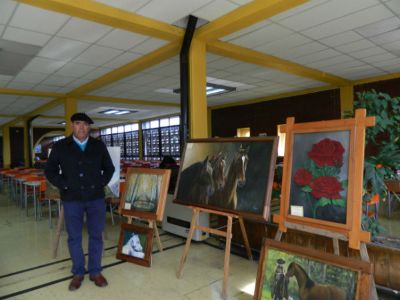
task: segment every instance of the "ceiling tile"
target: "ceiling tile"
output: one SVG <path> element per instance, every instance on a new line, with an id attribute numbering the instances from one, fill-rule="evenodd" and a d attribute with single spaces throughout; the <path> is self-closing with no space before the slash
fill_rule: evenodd
<path id="1" fill-rule="evenodd" d="M 77 40 L 84 42 L 91 43 L 95 42 L 106 34 L 111 31 L 111 27 L 99 24 L 94 22 L 88 21 L 74 17 L 70 19 L 66 25 L 57 33 L 57 36 L 64 37 Z"/>
<path id="2" fill-rule="evenodd" d="M 53 73 L 62 67 L 65 63 L 65 62 L 45 58 L 35 57 L 30 62 L 23 70 L 26 71 L 36 72 L 49 74 Z"/>
<path id="3" fill-rule="evenodd" d="M 10 82 L 7 86 L 7 88 L 19 89 L 28 90 L 32 89 L 36 84 L 34 83 L 16 82 Z"/>
<path id="4" fill-rule="evenodd" d="M 100 39 L 97 43 L 99 45 L 110 47 L 122 50 L 127 50 L 139 44 L 147 39 L 148 39 L 148 37 L 143 35 L 130 32 L 124 30 L 116 29 L 109 33 L 104 37 Z"/>
<path id="5" fill-rule="evenodd" d="M 398 56 L 400 56 L 400 41 L 396 41 L 396 42 L 385 44 L 381 46 L 381 47 L 394 54 Z"/>
<path id="6" fill-rule="evenodd" d="M 9 25 L 24 29 L 50 34 L 55 34 L 61 27 L 70 17 L 66 15 L 38 8 L 28 5 L 23 4 L 19 4 L 9 24 Z"/>
<path id="7" fill-rule="evenodd" d="M 5 28 L 5 26 L 4 25 L 0 25 L 0 36 L 1 36 Z"/>
<path id="8" fill-rule="evenodd" d="M 318 41 L 331 47 L 341 46 L 339 45 L 345 44 L 359 40 L 364 38 L 361 35 L 353 31 L 349 31 L 341 33 L 320 40 Z"/>
<path id="9" fill-rule="evenodd" d="M 71 82 L 77 78 L 74 77 L 66 76 L 52 75 L 47 79 L 42 82 L 42 84 L 46 85 L 63 87 L 64 86 L 68 85 Z"/>
<path id="10" fill-rule="evenodd" d="M 38 85 L 37 85 L 32 89 L 34 90 L 41 91 L 52 92 L 56 92 L 59 87 L 55 86 L 51 86 L 40 84 Z"/>
<path id="11" fill-rule="evenodd" d="M 174 22 L 182 18 L 188 16 L 192 12 L 209 3 L 214 0 L 184 0 L 186 1 L 178 0 L 171 0 L 167 1 L 163 0 L 153 0 L 143 7 L 137 11 L 138 14 L 172 24 Z"/>
<path id="12" fill-rule="evenodd" d="M 121 9 L 129 11 L 135 11 L 141 8 L 145 5 L 151 1 L 152 0 L 134 0 L 136 1 L 128 0 L 96 0 L 96 2 L 98 2 L 115 7 Z"/>
<path id="13" fill-rule="evenodd" d="M 1 1 L 0 2 L 0 24 L 7 24 L 17 4 L 15 1 L 7 0 L 3 0 Z"/>
<path id="14" fill-rule="evenodd" d="M 333 49 L 326 49 L 321 51 L 306 55 L 297 58 L 291 59 L 295 62 L 301 64 L 307 64 L 321 60 L 323 60 L 337 56 L 341 55 L 341 53 Z"/>
<path id="15" fill-rule="evenodd" d="M 346 44 L 334 48 L 337 50 L 346 53 L 348 53 L 365 49 L 373 47 L 375 47 L 375 44 L 365 39 L 364 39 Z"/>
<path id="16" fill-rule="evenodd" d="M 383 67 L 392 66 L 396 66 L 399 71 L 400 71 L 400 58 L 394 58 L 396 59 L 392 59 L 376 62 L 371 62 L 370 64 L 376 67 Z"/>
<path id="17" fill-rule="evenodd" d="M 37 46 L 42 46 L 46 44 L 47 42 L 51 37 L 50 35 L 45 34 L 22 29 L 16 28 L 9 26 L 8 26 L 4 32 L 3 37 L 3 39 L 29 44 Z"/>
<path id="18" fill-rule="evenodd" d="M 91 45 L 89 44 L 74 40 L 57 37 L 53 37 L 50 41 L 39 53 L 38 56 L 59 60 L 67 61 L 74 58 L 81 53 Z"/>
<path id="19" fill-rule="evenodd" d="M 311 42 L 311 40 L 299 34 L 295 33 L 288 36 L 284 38 L 256 47 L 255 46 L 255 50 L 269 54 L 276 54 L 288 49 L 296 47 Z"/>
<path id="20" fill-rule="evenodd" d="M 326 59 L 316 62 L 308 64 L 306 65 L 315 68 L 323 67 L 327 66 L 336 65 L 340 63 L 351 61 L 352 61 L 355 59 L 348 55 L 339 55 L 341 56 L 337 56 L 330 58 Z"/>
<path id="21" fill-rule="evenodd" d="M 379 5 L 348 15 L 338 19 L 333 20 L 301 32 L 310 38 L 319 39 L 350 30 L 363 26 L 388 18 L 392 17 L 393 15 L 387 8 L 382 5 Z"/>
<path id="22" fill-rule="evenodd" d="M 14 77 L 15 76 L 7 75 L 0 74 L 0 80 L 5 81 L 9 81 L 13 79 Z"/>
<path id="23" fill-rule="evenodd" d="M 84 76 L 83 77 L 83 78 L 94 79 L 95 79 L 108 73 L 112 71 L 112 69 L 103 67 L 97 67 L 96 69 L 90 72 Z"/>
<path id="24" fill-rule="evenodd" d="M 19 96 L 15 95 L 10 95 L 0 94 L 0 102 L 1 104 L 6 103 L 10 104 L 16 100 Z"/>
<path id="25" fill-rule="evenodd" d="M 400 40 L 400 29 L 396 29 L 376 36 L 370 38 L 370 40 L 377 44 L 381 45 L 382 44 L 395 42 Z"/>
<path id="26" fill-rule="evenodd" d="M 279 23 L 287 27 L 297 31 L 301 31 L 314 26 L 325 23 L 330 21 L 350 14 L 361 10 L 365 8 L 380 3 L 376 0 L 354 0 L 350 1 L 346 0 L 336 0 L 334 1 L 329 1 L 302 12 L 296 14 L 283 20 L 280 20 Z"/>
<path id="27" fill-rule="evenodd" d="M 277 15 L 272 17 L 271 20 L 275 22 L 281 20 L 282 20 L 294 15 L 300 14 L 300 13 L 311 9 L 329 1 L 331 0 L 312 0 L 314 1 L 309 1 L 301 5 L 299 5 L 291 9 L 285 11 Z"/>
<path id="28" fill-rule="evenodd" d="M 397 17 L 393 17 L 388 19 L 380 21 L 355 29 L 358 33 L 365 37 L 370 37 L 390 31 L 399 28 L 400 24 L 400 19 Z"/>
<path id="29" fill-rule="evenodd" d="M 220 40 L 225 41 L 230 41 L 237 38 L 245 35 L 252 32 L 259 30 L 259 29 L 264 27 L 269 24 L 271 24 L 271 21 L 267 20 L 265 20 L 255 24 L 238 31 L 226 36 L 220 38 Z"/>
<path id="30" fill-rule="evenodd" d="M 130 52 L 126 52 L 121 55 L 117 57 L 105 64 L 104 63 L 104 67 L 113 68 L 113 69 L 118 68 L 131 62 L 135 60 L 141 56 L 141 55 L 134 53 Z"/>
<path id="31" fill-rule="evenodd" d="M 388 5 L 388 7 L 394 11 L 399 17 L 400 15 L 400 2 L 397 0 L 394 0 L 386 2 L 386 5 Z"/>
<path id="32" fill-rule="evenodd" d="M 94 70 L 97 67 L 83 64 L 73 63 L 74 62 L 69 62 L 56 72 L 55 75 L 68 76 L 76 77 L 80 77 Z"/>
<path id="33" fill-rule="evenodd" d="M 327 49 L 327 46 L 324 45 L 318 42 L 311 42 L 291 49 L 283 50 L 279 53 L 275 55 L 277 56 L 286 59 L 292 59 L 317 52 L 321 51 L 322 50 Z"/>
<path id="34" fill-rule="evenodd" d="M 129 51 L 142 54 L 146 54 L 151 52 L 167 44 L 168 42 L 166 41 L 154 38 L 149 38 L 140 44 L 130 49 Z"/>
<path id="35" fill-rule="evenodd" d="M 251 2 L 253 0 L 229 0 L 232 2 L 236 4 L 243 5 Z"/>
<path id="36" fill-rule="evenodd" d="M 232 43 L 249 48 L 254 48 L 261 45 L 269 42 L 273 42 L 281 38 L 292 34 L 292 31 L 281 26 L 276 24 L 270 24 L 266 26 L 255 31 L 230 41 Z"/>
<path id="37" fill-rule="evenodd" d="M 119 55 L 122 54 L 122 51 L 106 47 L 94 45 L 93 45 L 76 58 L 73 61 L 77 63 L 82 63 L 90 65 L 99 66 L 104 64 L 108 62 Z"/>
<path id="38" fill-rule="evenodd" d="M 38 83 L 40 82 L 49 76 L 48 74 L 34 72 L 22 71 L 14 78 L 13 82 L 17 82 L 34 83 Z"/>
<path id="39" fill-rule="evenodd" d="M 218 0 L 210 3 L 194 11 L 192 14 L 193 15 L 202 19 L 210 21 L 214 20 L 219 17 L 226 14 L 231 11 L 237 8 L 239 6 L 238 5 L 228 1 L 229 0 Z"/>
<path id="40" fill-rule="evenodd" d="M 370 56 L 386 53 L 386 51 L 380 47 L 376 46 L 370 48 L 354 52 L 351 53 L 351 56 L 356 58 L 361 59 Z"/>
<path id="41" fill-rule="evenodd" d="M 371 63 L 380 62 L 392 59 L 397 59 L 398 57 L 392 54 L 387 52 L 382 54 L 371 56 L 362 59 L 362 60 L 368 63 Z"/>
<path id="42" fill-rule="evenodd" d="M 228 58 L 221 57 L 217 60 L 215 60 L 209 63 L 208 61 L 207 63 L 207 67 L 208 65 L 212 68 L 220 70 L 224 70 L 229 67 L 240 63 L 239 61 Z"/>

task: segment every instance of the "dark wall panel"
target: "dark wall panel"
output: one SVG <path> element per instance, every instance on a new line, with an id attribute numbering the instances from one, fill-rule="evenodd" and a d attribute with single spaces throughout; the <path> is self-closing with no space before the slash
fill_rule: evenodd
<path id="1" fill-rule="evenodd" d="M 400 96 L 400 79 L 391 79 L 393 80 L 388 80 L 369 83 L 360 85 L 355 85 L 354 90 L 355 94 L 357 92 L 370 90 L 374 89 L 378 92 L 386 93 L 393 97 L 397 97 Z"/>
<path id="2" fill-rule="evenodd" d="M 339 89 L 325 91 L 292 97 L 284 98 L 278 100 L 268 101 L 252 104 L 218 109 L 212 111 L 212 136 L 227 137 L 231 137 L 236 135 L 236 129 L 243 127 L 251 127 L 251 136 L 256 136 L 262 133 L 267 133 L 267 135 L 276 135 L 277 125 L 285 123 L 287 117 L 294 117 L 297 123 L 323 120 L 336 119 L 340 118 L 340 94 Z"/>

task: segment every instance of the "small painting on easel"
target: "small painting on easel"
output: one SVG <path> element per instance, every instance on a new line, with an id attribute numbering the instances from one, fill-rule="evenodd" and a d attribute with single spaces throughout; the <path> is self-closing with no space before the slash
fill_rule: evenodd
<path id="1" fill-rule="evenodd" d="M 119 259 L 145 266 L 149 267 L 151 264 L 152 238 L 153 238 L 153 229 L 140 226 L 136 225 L 123 223 L 121 226 L 119 242 L 116 257 Z"/>
<path id="2" fill-rule="evenodd" d="M 147 219 L 157 220 L 162 221 L 169 182 L 171 171 L 167 169 L 131 168 L 129 168 L 126 176 L 125 191 L 122 198 L 120 212 L 122 215 L 129 216 L 135 216 Z"/>
<path id="3" fill-rule="evenodd" d="M 238 214 L 246 218 L 264 220 L 269 219 L 269 212 L 273 178 L 277 152 L 277 137 L 272 137 L 263 138 L 199 139 L 188 141 L 185 148 L 174 198 L 177 203 Z"/>

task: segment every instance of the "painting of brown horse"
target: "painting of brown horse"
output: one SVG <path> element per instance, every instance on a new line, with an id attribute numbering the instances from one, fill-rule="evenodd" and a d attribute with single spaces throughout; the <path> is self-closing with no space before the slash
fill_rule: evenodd
<path id="1" fill-rule="evenodd" d="M 343 290 L 338 287 L 331 285 L 324 285 L 316 283 L 309 277 L 307 273 L 300 265 L 293 261 L 288 267 L 285 277 L 286 277 L 287 284 L 290 277 L 295 276 L 299 289 L 299 296 L 300 300 L 347 300 L 346 294 Z"/>

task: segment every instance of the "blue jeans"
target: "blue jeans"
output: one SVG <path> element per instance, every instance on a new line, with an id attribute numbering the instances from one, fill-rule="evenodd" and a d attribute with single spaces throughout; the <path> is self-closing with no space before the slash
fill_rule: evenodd
<path id="1" fill-rule="evenodd" d="M 102 271 L 101 262 L 103 247 L 103 240 L 102 235 L 105 225 L 105 217 L 106 211 L 105 200 L 103 198 L 91 201 L 63 201 L 65 221 L 68 234 L 68 245 L 71 258 L 73 263 L 71 272 L 75 275 L 83 276 L 85 273 L 85 259 L 82 246 L 82 233 L 84 221 L 84 214 L 86 213 L 87 226 L 89 238 L 88 257 L 88 271 L 90 275 L 97 275 Z"/>

